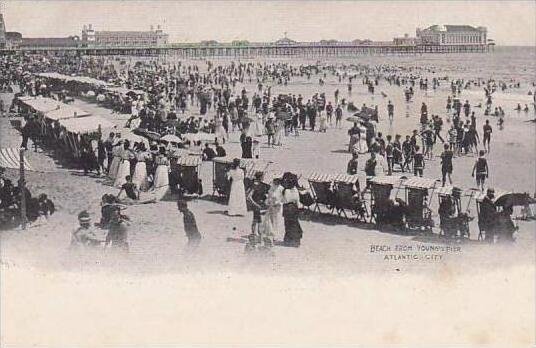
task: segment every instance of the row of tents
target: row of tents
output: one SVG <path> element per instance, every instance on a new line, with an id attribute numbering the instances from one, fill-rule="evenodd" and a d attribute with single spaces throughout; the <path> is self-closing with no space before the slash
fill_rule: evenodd
<path id="1" fill-rule="evenodd" d="M 95 132 L 101 129 L 115 128 L 115 124 L 97 115 L 92 115 L 88 112 L 77 107 L 69 105 L 53 99 L 39 96 L 34 97 L 28 96 L 18 98 L 20 105 L 24 111 L 36 114 L 40 122 L 53 122 L 57 121 L 62 126 L 69 132 L 85 134 Z"/>
<path id="2" fill-rule="evenodd" d="M 104 130 L 115 128 L 115 124 L 99 116 L 91 114 L 79 108 L 61 102 L 51 98 L 38 96 L 34 97 L 18 97 L 19 108 L 24 113 L 29 114 L 33 114 L 37 116 L 37 123 L 40 127 L 38 136 L 44 141 L 52 141 L 64 146 L 64 147 L 73 158 L 79 158 L 82 136 L 99 138 Z"/>
<path id="3" fill-rule="evenodd" d="M 123 96 L 134 96 L 145 95 L 144 91 L 136 89 L 132 89 L 116 85 L 97 79 L 85 76 L 71 76 L 53 72 L 49 73 L 40 73 L 35 75 L 46 80 L 52 80 L 67 85 L 71 85 L 81 87 L 82 90 L 98 90 L 113 94 L 119 94 Z"/>

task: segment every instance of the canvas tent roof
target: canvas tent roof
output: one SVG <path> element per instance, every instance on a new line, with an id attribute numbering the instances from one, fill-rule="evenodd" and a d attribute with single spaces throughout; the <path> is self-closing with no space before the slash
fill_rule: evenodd
<path id="1" fill-rule="evenodd" d="M 99 125 L 101 129 L 108 129 L 116 127 L 113 123 L 101 117 L 97 116 L 87 116 L 89 117 L 76 118 L 72 118 L 59 120 L 60 124 L 66 128 L 69 132 L 82 134 L 85 133 L 91 133 L 99 130 Z"/>
<path id="2" fill-rule="evenodd" d="M 57 109 L 62 103 L 50 98 L 38 97 L 32 97 L 28 98 L 18 98 L 22 103 L 28 106 L 37 112 L 44 113 Z"/>
<path id="3" fill-rule="evenodd" d="M 57 79 L 69 82 L 75 82 L 82 83 L 91 84 L 99 86 L 105 86 L 108 84 L 104 81 L 93 78 L 85 76 L 70 76 L 53 72 L 51 73 L 41 73 L 37 75 L 41 77 Z"/>
<path id="4" fill-rule="evenodd" d="M 63 105 L 59 108 L 45 113 L 45 117 L 52 120 L 56 120 L 87 116 L 91 115 L 89 113 L 79 108 L 67 105 Z"/>
<path id="5" fill-rule="evenodd" d="M 44 114 L 47 119 L 57 120 L 76 117 L 74 115 L 77 117 L 81 117 L 90 115 L 89 113 L 77 107 L 71 106 L 50 98 L 38 97 L 22 97 L 18 99 L 24 104 L 28 106 L 36 112 Z"/>

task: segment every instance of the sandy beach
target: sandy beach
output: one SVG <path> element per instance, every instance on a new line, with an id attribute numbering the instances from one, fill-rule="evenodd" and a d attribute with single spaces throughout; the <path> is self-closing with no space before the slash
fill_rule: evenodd
<path id="1" fill-rule="evenodd" d="M 227 217 L 225 202 L 212 199 L 212 162 L 203 162 L 200 171 L 204 186 L 204 196 L 191 202 L 203 239 L 200 249 L 193 255 L 184 250 L 186 239 L 174 201 L 128 207 L 127 214 L 131 219 L 129 230 L 130 254 L 125 258 L 118 258 L 105 252 L 92 253 L 86 257 L 72 257 L 67 249 L 71 231 L 76 225 L 76 214 L 86 208 L 96 220 L 100 215 L 100 197 L 105 193 L 117 193 L 117 189 L 108 186 L 103 178 L 86 177 L 79 171 L 59 166 L 49 153 L 27 151 L 28 159 L 37 172 L 28 172 L 27 179 L 29 189 L 36 193 L 45 192 L 56 203 L 58 211 L 47 223 L 31 227 L 25 231 L 7 231 L 2 233 L 2 251 L 4 259 L 31 266 L 74 269 L 123 269 L 135 272 L 169 271 L 188 272 L 199 270 L 282 273 L 291 272 L 322 272 L 350 274 L 379 270 L 403 269 L 408 270 L 434 270 L 446 263 L 458 264 L 468 262 L 477 267 L 494 267 L 534 262 L 534 222 L 520 222 L 516 243 L 506 246 L 491 246 L 476 242 L 478 231 L 475 219 L 471 224 L 471 241 L 460 244 L 460 252 L 438 252 L 442 259 L 400 263 L 383 260 L 385 253 L 372 253 L 371 245 L 404 245 L 424 249 L 428 246 L 446 245 L 442 239 L 431 236 L 405 236 L 376 231 L 370 226 L 327 214 L 303 214 L 304 237 L 301 249 L 275 247 L 271 255 L 253 256 L 244 253 L 244 244 L 236 241 L 249 233 L 251 217 Z M 431 113 L 445 116 L 445 101 L 450 89 L 446 82 L 434 91 L 417 90 L 412 102 L 406 104 L 401 88 L 382 81 L 372 96 L 358 79 L 351 94 L 346 91 L 346 85 L 329 76 L 322 87 L 313 78 L 297 77 L 287 85 L 272 85 L 272 94 L 286 93 L 301 94 L 307 99 L 314 93 L 324 92 L 330 101 L 336 88 L 341 91 L 341 97 L 360 105 L 379 105 L 380 121 L 377 127 L 384 135 L 408 134 L 417 127 L 420 104 L 425 101 Z M 497 103 L 508 111 L 504 130 L 499 130 L 492 117 L 484 117 L 481 109 L 475 108 L 479 127 L 490 118 L 494 127 L 491 153 L 487 155 L 491 170 L 488 186 L 519 192 L 536 192 L 533 157 L 535 124 L 527 122 L 533 113 L 515 113 L 512 108 L 525 98 L 530 87 L 525 85 L 520 91 L 495 94 Z M 284 137 L 282 147 L 270 148 L 265 143 L 265 138 L 261 137 L 261 159 L 273 162 L 268 169 L 272 172 L 292 171 L 301 175 L 301 183 L 307 187 L 307 179 L 311 172 L 330 173 L 344 173 L 349 156 L 347 152 L 349 122 L 344 121 L 341 130 L 331 126 L 326 133 L 303 131 L 297 136 Z M 469 155 L 454 159 L 453 184 L 466 188 L 476 187 L 470 173 L 476 157 Z M 74 106 L 112 121 L 120 130 L 130 115 L 119 115 L 88 101 L 75 100 Z M 16 131 L 10 127 L 7 118 L 1 120 L 1 147 L 17 147 L 20 141 Z M 229 156 L 240 157 L 239 132 L 233 132 L 226 147 Z M 424 177 L 440 179 L 439 157 L 427 163 Z M 473 106 L 484 101 L 484 92 L 465 90 L 460 98 L 468 98 Z M 394 122 L 389 123 L 386 116 L 386 106 L 389 99 L 395 104 Z M 236 93 L 245 87 L 251 95 L 256 85 L 246 83 L 235 87 Z M 437 220 L 437 196 L 433 196 L 431 204 Z M 199 116 L 199 109 L 191 106 L 188 115 Z M 474 201 L 469 204 L 471 214 L 476 217 L 476 206 Z M 456 73 L 433 68 L 438 70 L 437 77 Z M 3 93 L 2 97 L 8 106 L 12 96 Z M 16 179 L 17 172 L 10 169 L 7 174 Z M 440 146 L 435 146 L 435 157 L 440 155 Z M 361 171 L 367 157 L 359 161 Z M 206 117 L 214 115 L 212 109 Z M 402 59 L 400 64 L 410 64 Z M 380 91 L 388 96 L 383 98 Z"/>

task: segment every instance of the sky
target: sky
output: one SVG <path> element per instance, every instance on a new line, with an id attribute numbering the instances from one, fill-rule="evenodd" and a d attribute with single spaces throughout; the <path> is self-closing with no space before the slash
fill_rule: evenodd
<path id="1" fill-rule="evenodd" d="M 196 42 L 204 40 L 216 40 L 222 42 L 245 40 L 261 42 L 271 42 L 283 37 L 285 32 L 289 38 L 299 41 L 317 41 L 323 39 L 335 39 L 345 41 L 357 39 L 367 39 L 387 41 L 407 33 L 414 37 L 417 26 L 422 28 L 435 24 L 464 24 L 488 27 L 488 38 L 494 39 L 498 45 L 513 45 L 536 46 L 536 1 L 328 1 L 113 1 L 86 1 L 82 0 L 46 1 L 9 1 L 3 1 L 2 7 L 7 31 L 19 31 L 26 37 L 59 37 L 80 34 L 83 25 L 91 23 L 96 30 L 148 30 L 150 26 L 160 24 L 170 36 L 170 42 Z"/>

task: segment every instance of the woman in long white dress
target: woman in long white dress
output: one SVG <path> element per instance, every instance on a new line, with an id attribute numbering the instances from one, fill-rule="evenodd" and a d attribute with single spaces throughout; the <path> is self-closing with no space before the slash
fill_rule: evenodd
<path id="1" fill-rule="evenodd" d="M 275 128 L 274 141 L 275 145 L 280 146 L 282 145 L 282 136 L 284 125 L 282 120 L 278 119 L 276 119 L 275 122 Z"/>
<path id="2" fill-rule="evenodd" d="M 231 186 L 228 204 L 228 216 L 245 216 L 247 213 L 246 198 L 244 182 L 244 172 L 242 168 L 240 168 L 240 160 L 236 158 L 233 162 L 232 169 L 227 173 L 227 177 L 231 180 Z"/>
<path id="3" fill-rule="evenodd" d="M 116 177 L 115 176 L 114 186 L 118 188 L 122 188 L 122 185 L 126 183 L 126 177 L 130 175 L 130 160 L 133 155 L 132 151 L 130 149 L 130 145 L 128 141 L 124 141 L 123 148 L 120 154 L 120 161 Z"/>
<path id="4" fill-rule="evenodd" d="M 123 148 L 122 143 L 122 139 L 118 145 L 113 147 L 112 152 L 112 161 L 108 175 L 111 179 L 115 179 L 116 178 L 119 167 L 121 160 L 121 153 Z"/>
<path id="5" fill-rule="evenodd" d="M 283 188 L 280 184 L 280 179 L 275 178 L 272 183 L 271 187 L 268 193 L 267 203 L 268 205 L 268 211 L 266 220 L 267 222 L 267 228 L 270 228 L 273 238 L 278 240 L 282 240 L 284 235 L 283 226 L 283 217 L 282 213 L 283 207 L 283 196 L 282 194 Z"/>
<path id="6" fill-rule="evenodd" d="M 223 121 L 221 117 L 216 116 L 215 119 L 215 137 L 219 140 L 220 140 L 222 144 L 226 144 L 224 143 L 228 140 L 227 138 L 227 134 L 223 126 Z"/>
<path id="7" fill-rule="evenodd" d="M 325 112 L 321 111 L 320 110 L 319 123 L 319 131 L 322 132 L 326 132 L 327 128 L 327 117 Z"/>
<path id="8" fill-rule="evenodd" d="M 363 125 L 359 126 L 360 131 L 358 140 L 354 146 L 354 148 L 358 153 L 363 154 L 367 153 L 368 151 L 368 147 L 366 142 L 366 138 L 365 133 L 366 135 L 366 129 Z"/>
<path id="9" fill-rule="evenodd" d="M 165 154 L 165 148 L 161 147 L 160 152 L 155 161 L 156 168 L 154 177 L 153 186 L 152 190 L 157 200 L 162 199 L 169 190 L 169 161 Z"/>
<path id="10" fill-rule="evenodd" d="M 257 113 L 254 117 L 254 124 L 252 128 L 253 132 L 253 135 L 257 137 L 262 136 L 264 132 L 263 133 L 264 128 L 262 120 L 262 115 Z"/>
<path id="11" fill-rule="evenodd" d="M 145 191 L 148 189 L 149 185 L 148 179 L 146 162 L 149 158 L 150 154 L 148 153 L 143 145 L 139 152 L 136 155 L 136 160 L 137 160 L 132 181 L 137 186 L 140 191 Z"/>

